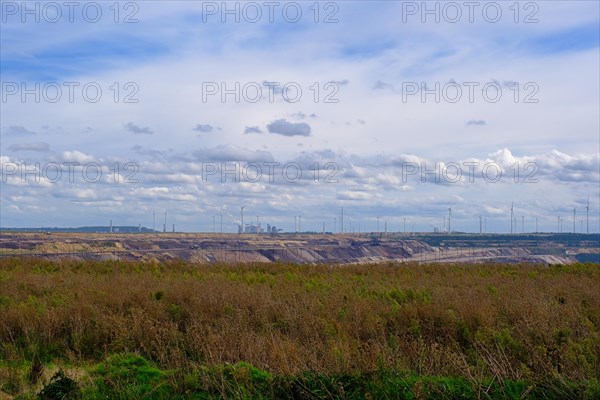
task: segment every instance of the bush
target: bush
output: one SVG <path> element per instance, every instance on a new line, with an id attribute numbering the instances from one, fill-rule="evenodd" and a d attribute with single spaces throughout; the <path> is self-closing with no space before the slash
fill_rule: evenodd
<path id="1" fill-rule="evenodd" d="M 37 397 L 41 400 L 71 400 L 80 398 L 80 391 L 76 381 L 66 375 L 62 369 L 53 375 L 49 382 L 40 392 Z"/>

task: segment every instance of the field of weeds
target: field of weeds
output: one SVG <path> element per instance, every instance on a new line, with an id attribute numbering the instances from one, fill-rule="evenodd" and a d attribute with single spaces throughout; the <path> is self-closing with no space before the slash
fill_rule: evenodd
<path id="1" fill-rule="evenodd" d="M 544 399 L 600 399 L 600 266 L 591 264 L 560 266 L 524 265 L 433 265 L 400 264 L 337 266 L 314 266 L 279 264 L 197 265 L 183 262 L 159 263 L 98 262 L 0 259 L 0 398 L 34 398 L 207 399 L 214 398 L 403 399 L 535 398 Z"/>

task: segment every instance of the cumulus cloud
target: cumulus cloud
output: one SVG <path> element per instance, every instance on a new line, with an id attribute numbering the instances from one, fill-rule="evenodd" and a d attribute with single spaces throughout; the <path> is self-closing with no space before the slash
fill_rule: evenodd
<path id="1" fill-rule="evenodd" d="M 149 134 L 149 135 L 153 134 L 153 131 L 148 127 L 141 127 L 131 122 L 127 122 L 129 123 L 124 124 L 125 129 L 135 134 Z"/>
<path id="2" fill-rule="evenodd" d="M 400 166 L 407 163 L 415 163 L 420 165 L 421 164 L 427 161 L 425 158 L 419 156 L 414 154 L 409 154 L 403 153 L 399 155 L 391 158 L 390 163 L 391 165 Z"/>
<path id="3" fill-rule="evenodd" d="M 504 167 L 508 168 L 517 163 L 524 164 L 530 162 L 535 162 L 537 157 L 538 159 L 541 157 L 530 156 L 526 156 L 520 157 L 513 155 L 512 151 L 507 148 L 504 148 L 490 154 L 489 155 L 490 159 L 495 162 Z"/>
<path id="4" fill-rule="evenodd" d="M 267 125 L 267 130 L 271 133 L 277 134 L 285 136 L 310 136 L 311 132 L 311 127 L 306 123 L 302 122 L 298 123 L 294 123 L 290 122 L 285 119 L 278 119 Z"/>
<path id="5" fill-rule="evenodd" d="M 345 79 L 344 80 L 340 80 L 334 81 L 332 82 L 340 86 L 345 86 L 349 84 L 349 80 Z"/>
<path id="6" fill-rule="evenodd" d="M 48 143 L 40 142 L 36 142 L 32 143 L 20 144 L 15 144 L 8 146 L 9 150 L 17 152 L 20 151 L 28 151 L 41 152 L 45 152 L 49 151 L 50 147 Z"/>
<path id="7" fill-rule="evenodd" d="M 483 126 L 487 125 L 487 122 L 484 120 L 469 120 L 467 123 L 467 125 L 474 125 Z"/>
<path id="8" fill-rule="evenodd" d="M 63 188 L 62 190 L 58 191 L 52 193 L 52 196 L 59 198 L 69 198 L 81 200 L 87 200 L 96 199 L 98 196 L 98 191 L 92 188 L 88 188 L 84 189 L 80 188 Z"/>
<path id="9" fill-rule="evenodd" d="M 196 150 L 192 152 L 193 157 L 200 162 L 224 162 L 229 161 L 236 162 L 271 162 L 274 160 L 273 156 L 270 152 L 262 150 L 252 150 L 232 145 L 220 145 L 213 148 L 205 148 Z"/>
<path id="10" fill-rule="evenodd" d="M 94 162 L 95 158 L 91 155 L 75 150 L 73 151 L 64 151 L 62 154 L 62 161 L 69 162 L 75 162 L 82 163 Z"/>
<path id="11" fill-rule="evenodd" d="M 212 125 L 208 124 L 197 124 L 195 128 L 192 130 L 197 131 L 203 133 L 208 133 L 213 131 L 214 129 Z"/>
<path id="12" fill-rule="evenodd" d="M 554 150 L 549 153 L 544 155 L 535 157 L 533 160 L 539 169 L 539 174 L 545 176 L 553 181 L 572 182 L 589 182 L 597 184 L 600 179 L 600 156 L 598 153 L 594 154 L 580 154 L 570 155 Z"/>
<path id="13" fill-rule="evenodd" d="M 274 96 L 276 94 L 283 94 L 283 87 L 276 81 L 270 81 L 264 80 L 261 84 L 265 87 L 269 89 L 268 90 L 273 92 Z"/>
<path id="14" fill-rule="evenodd" d="M 307 116 L 305 113 L 301 112 L 298 112 L 290 115 L 291 117 L 304 120 Z"/>
<path id="15" fill-rule="evenodd" d="M 248 126 L 244 128 L 244 133 L 247 134 L 258 133 L 256 134 L 262 133 L 262 131 L 258 126 L 254 126 L 248 127 Z"/>
<path id="16" fill-rule="evenodd" d="M 169 154 L 168 152 L 149 148 L 144 147 L 140 145 L 135 145 L 131 147 L 131 150 L 140 155 L 148 156 L 155 159 L 160 158 L 166 158 Z"/>
<path id="17" fill-rule="evenodd" d="M 33 135 L 36 133 L 27 129 L 23 126 L 14 125 L 10 125 L 6 130 L 5 128 L 5 133 L 11 135 Z"/>
<path id="18" fill-rule="evenodd" d="M 392 84 L 386 83 L 380 80 L 377 80 L 374 85 L 373 88 L 375 90 L 394 90 L 394 88 Z"/>

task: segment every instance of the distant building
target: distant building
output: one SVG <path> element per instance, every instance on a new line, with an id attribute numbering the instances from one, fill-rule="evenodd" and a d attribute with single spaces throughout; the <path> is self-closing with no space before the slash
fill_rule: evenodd
<path id="1" fill-rule="evenodd" d="M 264 233 L 260 223 L 257 225 L 256 225 L 252 223 L 248 224 L 245 224 L 244 228 L 243 233 L 250 234 Z M 241 224 L 238 224 L 238 233 L 242 233 L 242 228 Z"/>

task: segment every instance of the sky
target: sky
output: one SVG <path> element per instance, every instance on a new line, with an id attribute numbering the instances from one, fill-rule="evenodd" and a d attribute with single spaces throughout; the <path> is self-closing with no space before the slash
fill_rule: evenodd
<path id="1" fill-rule="evenodd" d="M 244 205 L 245 223 L 257 220 L 292 232 L 298 219 L 303 230 L 339 232 L 342 206 L 345 231 L 429 231 L 447 228 L 448 208 L 452 210 L 452 231 L 480 232 L 480 216 L 488 232 L 510 233 L 512 203 L 517 232 L 543 231 L 557 231 L 572 232 L 575 212 L 575 231 L 587 231 L 586 207 L 589 199 L 589 231 L 600 231 L 600 3 L 596 1 L 472 2 L 349 1 L 225 2 L 179 1 L 18 2 L 1 0 L 0 5 L 0 159 L 2 167 L 0 227 L 69 227 L 99 225 L 140 225 L 161 229 L 166 211 L 168 228 L 186 232 L 213 231 L 213 216 L 219 232 L 222 214 L 224 232 L 236 232 Z"/>

